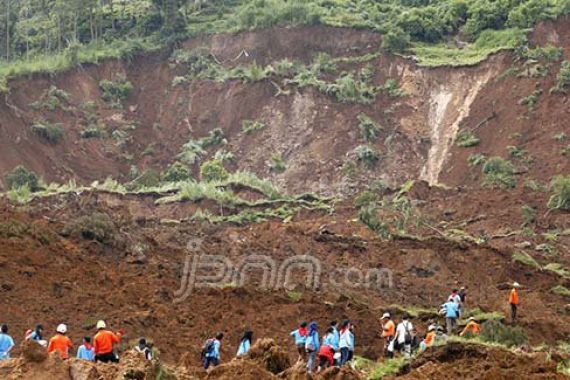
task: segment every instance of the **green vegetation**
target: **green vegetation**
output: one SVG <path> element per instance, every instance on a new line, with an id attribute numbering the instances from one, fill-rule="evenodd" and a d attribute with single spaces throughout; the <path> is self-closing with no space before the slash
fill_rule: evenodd
<path id="1" fill-rule="evenodd" d="M 303 294 L 302 292 L 294 291 L 287 291 L 286 293 L 288 297 L 289 298 L 295 302 L 297 302 L 301 300 L 303 296 Z"/>
<path id="2" fill-rule="evenodd" d="M 521 207 L 524 222 L 522 228 L 528 227 L 535 222 L 537 213 L 536 209 L 526 204 Z"/>
<path id="3" fill-rule="evenodd" d="M 70 96 L 68 93 L 52 85 L 51 87 L 44 92 L 38 101 L 30 103 L 30 107 L 39 110 L 53 111 L 59 108 L 66 110 L 68 109 L 61 103 L 65 103 L 69 102 Z"/>
<path id="4" fill-rule="evenodd" d="M 462 131 L 458 133 L 456 140 L 456 145 L 460 147 L 471 147 L 479 145 L 480 141 L 480 139 L 471 131 L 465 130 L 467 131 Z"/>
<path id="5" fill-rule="evenodd" d="M 463 316 L 463 320 L 458 323 L 467 323 L 468 318 L 472 317 L 481 324 L 487 321 L 501 321 L 504 319 L 504 315 L 500 312 L 495 311 L 487 312 L 484 311 L 479 308 L 472 309 L 468 309 Z"/>
<path id="6" fill-rule="evenodd" d="M 517 252 L 512 255 L 512 259 L 514 262 L 518 262 L 524 265 L 526 265 L 540 270 L 541 268 L 540 264 L 531 256 L 528 254 L 524 252 Z"/>
<path id="7" fill-rule="evenodd" d="M 115 81 L 103 80 L 98 84 L 102 92 L 101 99 L 109 104 L 114 107 L 118 108 L 122 108 L 121 102 L 129 96 L 133 89 L 133 85 L 127 80 L 125 76 L 119 75 L 113 80 Z"/>
<path id="8" fill-rule="evenodd" d="M 552 293 L 565 297 L 570 297 L 570 289 L 569 289 L 562 285 L 558 285 L 554 287 L 551 290 Z"/>
<path id="9" fill-rule="evenodd" d="M 63 128 L 62 124 L 58 123 L 53 124 L 43 121 L 45 122 L 38 122 L 31 126 L 30 128 L 32 132 L 45 141 L 50 144 L 55 145 L 62 141 L 65 136 L 65 132 Z"/>
<path id="10" fill-rule="evenodd" d="M 200 170 L 200 178 L 205 182 L 223 181 L 229 178 L 229 174 L 224 167 L 222 162 L 217 160 L 210 160 L 201 165 Z"/>
<path id="11" fill-rule="evenodd" d="M 568 137 L 566 133 L 564 132 L 560 132 L 562 133 L 555 134 L 553 137 L 554 140 L 558 142 L 562 142 L 566 140 Z"/>
<path id="12" fill-rule="evenodd" d="M 558 263 L 549 263 L 542 269 L 550 271 L 555 273 L 561 277 L 566 278 L 570 278 L 570 271 L 567 270 L 562 264 Z"/>
<path id="13" fill-rule="evenodd" d="M 180 182 L 189 180 L 191 177 L 190 171 L 187 166 L 179 162 L 175 162 L 165 169 L 162 173 L 160 177 L 161 181 L 166 182 Z"/>
<path id="14" fill-rule="evenodd" d="M 550 186 L 550 191 L 552 194 L 549 200 L 547 205 L 549 209 L 555 209 L 570 210 L 570 176 L 557 176 L 552 179 Z"/>
<path id="15" fill-rule="evenodd" d="M 511 162 L 500 157 L 495 156 L 488 159 L 482 168 L 482 172 L 484 176 L 483 185 L 485 186 L 501 188 L 511 188 L 515 187 L 516 183 L 514 176 L 515 169 Z"/>
<path id="16" fill-rule="evenodd" d="M 483 165 L 486 161 L 486 156 L 482 154 L 471 154 L 468 159 L 469 166 L 476 166 Z"/>
<path id="17" fill-rule="evenodd" d="M 398 374 L 400 371 L 408 362 L 405 358 L 401 357 L 393 359 L 386 359 L 380 362 L 376 362 L 360 357 L 356 357 L 354 361 L 356 369 L 365 373 L 368 380 L 378 380 Z"/>
<path id="18" fill-rule="evenodd" d="M 258 121 L 247 120 L 242 121 L 242 132 L 247 135 L 251 134 L 252 132 L 264 129 L 267 126 L 263 123 Z"/>
<path id="19" fill-rule="evenodd" d="M 507 326 L 496 320 L 490 320 L 482 324 L 483 328 L 480 337 L 484 342 L 496 343 L 504 345 L 508 347 L 519 346 L 528 342 L 528 337 L 524 329 L 519 326 L 514 327 L 510 326 Z"/>
<path id="20" fill-rule="evenodd" d="M 376 139 L 379 133 L 382 129 L 382 127 L 372 119 L 363 113 L 361 113 L 357 116 L 359 123 L 359 127 L 361 136 L 365 141 L 370 142 L 374 142 Z"/>
<path id="21" fill-rule="evenodd" d="M 272 171 L 279 172 L 284 172 L 286 169 L 286 165 L 281 155 L 277 154 L 272 154 L 271 158 L 270 159 L 270 168 Z"/>
<path id="22" fill-rule="evenodd" d="M 206 153 L 206 149 L 213 146 L 225 145 L 227 142 L 221 129 L 217 128 L 208 133 L 208 135 L 197 140 L 190 140 L 182 146 L 181 152 L 176 157 L 181 161 L 189 165 L 192 165 L 198 162 Z"/>
<path id="23" fill-rule="evenodd" d="M 529 112 L 533 112 L 536 108 L 536 106 L 538 103 L 539 99 L 542 94 L 543 90 L 539 88 L 535 90 L 534 90 L 532 94 L 527 97 L 520 99 L 518 103 L 520 105 L 526 105 L 528 109 Z"/>
<path id="24" fill-rule="evenodd" d="M 556 79 L 556 83 L 554 87 L 550 89 L 550 94 L 560 93 L 567 94 L 567 89 L 570 85 L 570 61 L 563 61 Z"/>
<path id="25" fill-rule="evenodd" d="M 376 164 L 380 158 L 379 154 L 373 146 L 367 145 L 361 145 L 356 147 L 354 151 L 356 155 L 358 161 L 365 165 L 368 169 L 372 169 Z"/>
<path id="26" fill-rule="evenodd" d="M 25 187 L 33 192 L 39 190 L 39 180 L 37 175 L 32 171 L 21 165 L 16 167 L 11 171 L 5 175 L 4 179 L 7 189 L 11 190 L 20 188 Z"/>

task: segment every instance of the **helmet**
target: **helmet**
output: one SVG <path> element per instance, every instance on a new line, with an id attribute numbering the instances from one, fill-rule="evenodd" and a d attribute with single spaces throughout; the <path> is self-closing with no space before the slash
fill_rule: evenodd
<path id="1" fill-rule="evenodd" d="M 105 321 L 101 320 L 99 320 L 96 325 L 97 330 L 98 329 L 102 329 L 106 328 L 106 324 Z"/>
<path id="2" fill-rule="evenodd" d="M 65 334 L 67 331 L 67 326 L 64 324 L 59 324 L 56 329 L 56 332 L 63 334 Z"/>
<path id="3" fill-rule="evenodd" d="M 390 313 L 386 312 L 382 315 L 382 318 L 380 319 L 389 319 L 390 317 Z"/>

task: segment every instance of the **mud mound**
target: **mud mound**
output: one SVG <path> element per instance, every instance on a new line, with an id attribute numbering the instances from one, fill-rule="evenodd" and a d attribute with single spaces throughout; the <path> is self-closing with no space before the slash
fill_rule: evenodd
<path id="1" fill-rule="evenodd" d="M 337 367 L 332 367 L 325 370 L 319 374 L 318 378 L 325 380 L 359 380 L 363 378 L 359 372 L 347 366 L 341 368 Z"/>
<path id="2" fill-rule="evenodd" d="M 407 379 L 447 379 L 451 378 L 480 379 L 530 378 L 535 379 L 562 379 L 567 378 L 561 374 L 557 373 L 557 364 L 547 358 L 545 354 L 516 354 L 508 350 L 487 347 L 482 345 L 472 344 L 451 343 L 444 346 L 438 347 L 423 355 L 404 369 L 405 375 L 400 378 Z"/>
<path id="3" fill-rule="evenodd" d="M 223 364 L 213 369 L 205 378 L 206 379 L 226 380 L 243 379 L 268 380 L 277 379 L 275 375 L 268 371 L 258 364 L 250 360 L 244 359 L 237 359 L 225 364 Z"/>
<path id="4" fill-rule="evenodd" d="M 275 374 L 281 373 L 291 366 L 289 359 L 288 354 L 271 339 L 260 339 L 251 348 L 247 357 L 262 366 L 272 373 Z"/>
<path id="5" fill-rule="evenodd" d="M 280 379 L 299 380 L 311 380 L 315 378 L 311 374 L 307 373 L 306 366 L 304 362 L 298 362 L 294 365 L 278 375 Z"/>
<path id="6" fill-rule="evenodd" d="M 46 349 L 42 346 L 34 341 L 24 341 L 20 347 L 22 355 L 27 362 L 40 363 L 44 361 L 48 358 L 48 354 Z"/>

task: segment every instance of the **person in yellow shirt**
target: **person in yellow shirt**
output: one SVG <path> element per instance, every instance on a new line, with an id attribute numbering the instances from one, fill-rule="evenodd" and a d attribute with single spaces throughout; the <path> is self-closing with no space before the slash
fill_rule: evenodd
<path id="1" fill-rule="evenodd" d="M 518 308 L 520 301 L 518 293 L 518 289 L 520 288 L 520 284 L 518 282 L 514 282 L 511 290 L 509 294 L 509 300 L 508 300 L 511 310 L 511 314 L 512 324 L 516 323 L 517 314 Z"/>
<path id="2" fill-rule="evenodd" d="M 468 334 L 473 335 L 471 336 L 479 335 L 481 332 L 482 328 L 480 324 L 472 317 L 470 317 L 467 324 L 463 330 L 460 334 L 462 337 Z"/>
<path id="3" fill-rule="evenodd" d="M 384 313 L 381 319 L 382 325 L 382 337 L 385 341 L 385 353 L 386 357 L 391 358 L 394 356 L 394 349 L 392 342 L 395 336 L 396 328 L 394 321 L 392 321 L 389 313 Z"/>

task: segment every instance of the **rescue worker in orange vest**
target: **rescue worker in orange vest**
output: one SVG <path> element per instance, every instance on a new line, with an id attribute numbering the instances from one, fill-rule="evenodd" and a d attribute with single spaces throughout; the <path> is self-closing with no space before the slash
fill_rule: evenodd
<path id="1" fill-rule="evenodd" d="M 71 340 L 65 335 L 67 332 L 67 328 L 65 324 L 59 324 L 56 329 L 56 335 L 51 338 L 48 345 L 48 353 L 57 352 L 59 353 L 60 358 L 65 360 L 69 358 L 69 351 L 73 346 Z"/>
<path id="2" fill-rule="evenodd" d="M 436 328 L 433 324 L 428 327 L 428 331 L 425 338 L 421 341 L 419 346 L 420 352 L 422 352 L 433 345 L 437 333 L 436 332 Z"/>
<path id="3" fill-rule="evenodd" d="M 395 323 L 391 319 L 390 313 L 385 312 L 381 318 L 382 326 L 382 337 L 385 341 L 385 356 L 389 358 L 394 358 L 394 345 L 392 341 L 394 340 L 396 328 Z"/>
<path id="4" fill-rule="evenodd" d="M 118 331 L 116 334 L 106 329 L 106 324 L 103 320 L 98 321 L 96 326 L 98 331 L 94 337 L 94 343 L 95 361 L 108 362 L 112 362 L 116 363 L 119 361 L 118 358 L 113 351 L 113 345 L 119 342 L 123 334 L 123 331 Z"/>
<path id="5" fill-rule="evenodd" d="M 518 306 L 520 302 L 518 292 L 519 287 L 520 289 L 520 285 L 518 282 L 514 282 L 511 290 L 509 294 L 509 302 L 511 310 L 511 318 L 513 323 L 515 323 L 516 322 Z"/>
<path id="6" fill-rule="evenodd" d="M 460 334 L 460 336 L 464 337 L 467 333 L 473 336 L 478 335 L 481 333 L 482 328 L 480 324 L 476 321 L 474 317 L 470 317 L 467 324 L 463 330 Z"/>

